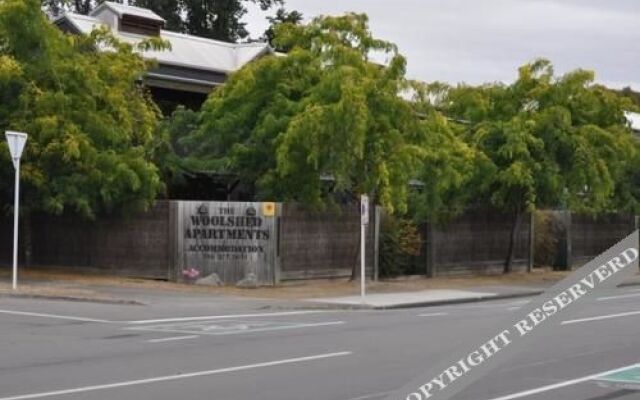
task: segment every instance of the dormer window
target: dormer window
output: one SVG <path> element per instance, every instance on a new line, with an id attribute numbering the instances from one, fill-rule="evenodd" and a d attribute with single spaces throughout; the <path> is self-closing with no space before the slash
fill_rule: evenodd
<path id="1" fill-rule="evenodd" d="M 125 14 L 121 19 L 120 22 L 119 30 L 123 32 L 127 32 L 150 36 L 160 36 L 160 31 L 164 23 L 160 24 L 154 21 Z"/>
<path id="2" fill-rule="evenodd" d="M 154 36 L 159 37 L 166 20 L 150 10 L 106 1 L 92 11 L 90 15 L 100 20 L 118 31 L 150 36 Z"/>

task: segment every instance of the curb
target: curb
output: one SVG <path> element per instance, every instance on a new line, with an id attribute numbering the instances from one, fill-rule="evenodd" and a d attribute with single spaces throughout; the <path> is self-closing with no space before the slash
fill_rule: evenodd
<path id="1" fill-rule="evenodd" d="M 81 297 L 46 295 L 32 294 L 18 293 L 0 293 L 0 297 L 11 298 L 34 299 L 64 301 L 79 302 L 103 304 L 120 305 L 126 305 L 145 306 L 146 304 L 135 300 L 113 299 L 87 298 Z"/>
<path id="2" fill-rule="evenodd" d="M 640 282 L 626 282 L 628 283 L 623 283 L 618 285 L 617 287 L 619 288 L 630 287 L 640 286 Z"/>
<path id="3" fill-rule="evenodd" d="M 533 291 L 527 292 L 505 294 L 501 294 L 493 296 L 482 296 L 473 298 L 469 298 L 445 300 L 426 302 L 421 302 L 402 304 L 387 306 L 382 306 L 372 307 L 372 309 L 380 310 L 389 309 L 401 309 L 423 307 L 427 307 L 451 305 L 482 302 L 486 302 L 496 300 L 515 299 L 519 298 L 534 297 L 544 293 L 544 291 Z"/>
<path id="4" fill-rule="evenodd" d="M 430 307 L 461 304 L 469 303 L 486 302 L 496 300 L 500 300 L 522 298 L 537 296 L 545 292 L 541 290 L 535 291 L 514 293 L 502 294 L 491 296 L 484 296 L 456 299 L 407 303 L 397 304 L 386 306 L 379 306 L 355 304 L 337 304 L 317 302 L 312 302 L 309 304 L 318 307 L 320 306 L 327 309 L 350 310 L 381 310 L 402 309 L 406 309 L 422 307 Z"/>

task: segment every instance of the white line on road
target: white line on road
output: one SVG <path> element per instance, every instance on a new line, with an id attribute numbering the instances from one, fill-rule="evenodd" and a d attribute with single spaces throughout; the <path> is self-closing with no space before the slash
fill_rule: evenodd
<path id="1" fill-rule="evenodd" d="M 619 295 L 615 296 L 603 297 L 598 298 L 597 301 L 604 301 L 616 299 L 622 299 L 627 298 L 640 297 L 640 293 L 634 293 L 636 294 Z"/>
<path id="2" fill-rule="evenodd" d="M 600 316 L 586 318 L 570 320 L 563 321 L 561 324 L 566 325 L 585 322 L 597 321 L 616 318 L 631 316 L 640 315 L 640 311 L 636 311 L 632 312 L 628 312 L 624 313 L 612 314 Z"/>
<path id="3" fill-rule="evenodd" d="M 315 355 L 311 356 L 286 359 L 275 361 L 226 368 L 173 375 L 144 379 L 119 382 L 107 384 L 90 386 L 46 392 L 21 395 L 0 398 L 0 400 L 19 400 L 34 399 L 57 396 L 79 393 L 125 387 L 139 385 L 178 380 L 189 378 L 208 376 L 267 367 L 284 365 L 344 356 L 351 355 L 353 352 L 339 352 Z"/>
<path id="4" fill-rule="evenodd" d="M 179 326 L 175 328 L 171 326 L 149 326 L 126 328 L 128 330 L 178 333 L 187 334 L 210 335 L 216 336 L 223 335 L 243 334 L 247 333 L 262 332 L 293 329 L 339 325 L 345 324 L 345 321 L 332 321 L 329 322 L 287 325 L 259 328 L 237 329 L 236 330 L 218 331 L 201 330 L 197 328 L 190 329 L 189 325 L 182 328 Z"/>
<path id="5" fill-rule="evenodd" d="M 440 316 L 444 316 L 449 315 L 449 313 L 443 312 L 439 312 L 437 313 L 430 313 L 420 314 L 417 316 L 424 317 L 429 317 Z"/>
<path id="6" fill-rule="evenodd" d="M 202 321 L 218 319 L 241 318 L 268 317 L 300 315 L 323 313 L 329 312 L 327 311 L 320 311 L 315 310 L 311 311 L 297 311 L 285 312 L 265 313 L 247 314 L 225 315 L 205 316 L 161 319 L 130 321 L 122 321 L 129 324 L 150 324 L 154 323 L 177 322 Z"/>
<path id="7" fill-rule="evenodd" d="M 147 342 L 152 343 L 156 343 L 167 342 L 171 341 L 184 340 L 196 338 L 197 338 L 201 337 L 197 335 L 186 335 L 188 336 L 183 336 L 164 338 L 147 340 Z"/>
<path id="8" fill-rule="evenodd" d="M 24 316 L 41 317 L 45 318 L 58 319 L 77 321 L 87 322 L 91 322 L 108 323 L 112 321 L 99 319 L 95 319 L 80 317 L 61 315 L 49 314 L 26 312 L 6 310 L 0 310 L 0 314 L 4 314 Z"/>
<path id="9" fill-rule="evenodd" d="M 386 391 L 388 392 L 383 392 L 373 393 L 366 395 L 349 399 L 350 400 L 360 400 L 379 399 L 392 393 L 391 391 Z"/>
<path id="10" fill-rule="evenodd" d="M 630 366 L 602 372 L 595 374 L 550 385 L 545 386 L 500 397 L 491 399 L 492 400 L 510 400 L 517 399 L 553 390 L 559 389 L 564 387 L 571 386 L 581 383 L 599 378 L 607 375 L 625 371 L 635 368 L 640 367 L 640 364 L 636 364 Z"/>

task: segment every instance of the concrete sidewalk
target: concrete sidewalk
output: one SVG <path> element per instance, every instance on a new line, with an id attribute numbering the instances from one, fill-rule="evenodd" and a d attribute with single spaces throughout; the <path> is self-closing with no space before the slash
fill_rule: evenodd
<path id="1" fill-rule="evenodd" d="M 334 309 L 383 309 L 420 307 L 536 296 L 567 275 L 563 273 L 543 272 L 521 275 L 423 279 L 413 278 L 372 282 L 367 283 L 367 295 L 364 303 L 360 298 L 358 281 L 322 281 L 294 282 L 273 287 L 263 287 L 255 289 L 241 289 L 233 287 L 207 287 L 129 278 L 64 273 L 52 271 L 25 271 L 21 276 L 19 291 L 11 291 L 8 274 L 0 275 L 0 297 L 21 297 L 41 299 L 114 304 L 147 305 L 174 302 L 185 304 L 214 302 L 263 309 L 306 309 L 311 308 Z M 640 285 L 640 274 L 622 285 Z"/>
<path id="2" fill-rule="evenodd" d="M 420 307 L 433 306 L 474 302 L 535 296 L 544 292 L 545 288 L 517 288 L 485 288 L 481 291 L 437 289 L 410 292 L 388 293 L 377 293 L 365 295 L 364 301 L 360 296 L 350 296 L 327 298 L 316 298 L 306 300 L 311 304 L 329 306 L 333 306 L 337 308 L 368 309 L 390 309 Z"/>
<path id="3" fill-rule="evenodd" d="M 390 309 L 420 307 L 436 306 L 496 300 L 539 296 L 558 282 L 553 281 L 549 282 L 523 286 L 513 285 L 484 286 L 462 290 L 456 289 L 434 289 L 406 292 L 376 293 L 367 294 L 363 300 L 359 295 L 336 297 L 311 298 L 306 300 L 310 304 L 346 309 Z M 640 275 L 636 275 L 618 286 L 622 287 L 640 286 Z"/>

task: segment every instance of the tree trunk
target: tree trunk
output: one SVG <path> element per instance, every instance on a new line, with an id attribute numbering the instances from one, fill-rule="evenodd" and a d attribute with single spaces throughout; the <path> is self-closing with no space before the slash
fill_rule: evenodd
<path id="1" fill-rule="evenodd" d="M 33 247 L 32 234 L 31 213 L 27 210 L 24 214 L 22 219 L 23 225 L 23 233 L 22 240 L 23 238 L 24 260 L 24 266 L 31 266 L 33 259 Z"/>
<path id="2" fill-rule="evenodd" d="M 512 267 L 515 256 L 515 249 L 520 233 L 520 229 L 522 221 L 522 211 L 518 209 L 515 214 L 515 217 L 513 222 L 511 231 L 507 258 L 504 265 L 504 273 L 507 274 L 512 272 Z"/>

